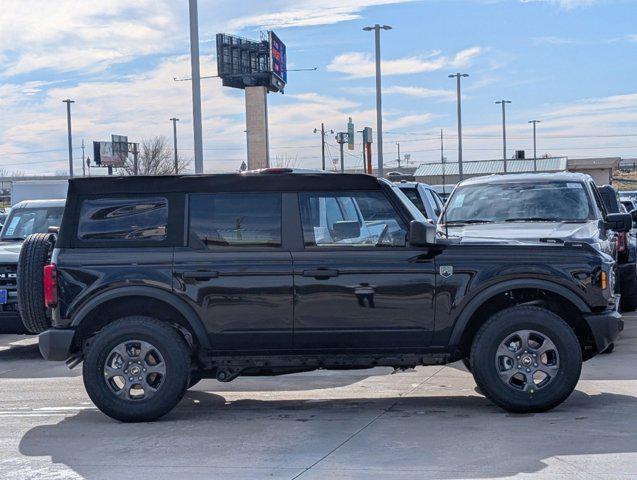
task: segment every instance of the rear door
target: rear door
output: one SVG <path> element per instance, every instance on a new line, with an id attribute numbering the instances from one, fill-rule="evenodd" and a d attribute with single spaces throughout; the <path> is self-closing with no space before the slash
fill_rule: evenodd
<path id="1" fill-rule="evenodd" d="M 263 350 L 284 349 L 292 347 L 292 325 L 293 319 L 292 290 L 293 284 L 291 252 L 283 246 L 282 223 L 282 193 L 256 193 L 244 192 L 240 193 L 212 193 L 190 194 L 188 204 L 188 246 L 175 248 L 174 269 L 174 289 L 192 305 L 203 319 L 213 347 L 218 350 Z"/>
<path id="2" fill-rule="evenodd" d="M 293 251 L 295 288 L 294 342 L 296 348 L 309 349 L 355 349 L 386 350 L 428 346 L 434 324 L 433 299 L 434 287 L 434 268 L 433 259 L 426 250 L 411 249 L 406 242 L 408 219 L 402 218 L 383 190 L 359 191 L 303 192 L 298 194 L 304 244 L 303 248 Z"/>

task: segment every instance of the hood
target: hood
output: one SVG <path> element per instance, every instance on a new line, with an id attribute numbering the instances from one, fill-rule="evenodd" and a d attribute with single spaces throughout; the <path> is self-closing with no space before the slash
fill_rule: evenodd
<path id="1" fill-rule="evenodd" d="M 460 226 L 448 227 L 449 237 L 460 237 L 464 240 L 478 239 L 482 241 L 492 241 L 512 240 L 524 243 L 534 243 L 542 239 L 560 239 L 566 241 L 593 242 L 597 241 L 599 228 L 597 220 L 591 220 L 584 223 L 529 222 L 518 222 L 475 224 Z M 444 227 L 439 227 L 439 232 L 445 232 Z"/>
<path id="2" fill-rule="evenodd" d="M 23 242 L 19 241 L 6 242 L 0 241 L 0 263 L 15 263 L 17 264 L 21 247 Z"/>

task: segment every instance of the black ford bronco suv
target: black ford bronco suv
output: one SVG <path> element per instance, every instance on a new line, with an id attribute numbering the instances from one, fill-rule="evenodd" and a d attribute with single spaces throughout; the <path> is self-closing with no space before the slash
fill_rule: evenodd
<path id="1" fill-rule="evenodd" d="M 436 238 L 436 230 L 394 184 L 366 175 L 298 173 L 277 169 L 254 173 L 220 175 L 70 179 L 68 199 L 58 237 L 29 237 L 34 254 L 21 257 L 21 268 L 31 270 L 35 287 L 42 284 L 42 302 L 32 308 L 46 309 L 53 326 L 39 336 L 40 351 L 47 360 L 66 360 L 70 368 L 83 361 L 83 380 L 91 399 L 105 414 L 122 421 L 149 421 L 168 413 L 199 378 L 214 378 L 225 383 L 243 375 L 275 375 L 314 370 L 390 366 L 398 369 L 466 360 L 480 389 L 492 402 L 512 412 L 536 412 L 551 409 L 566 399 L 576 386 L 583 361 L 606 349 L 623 328 L 614 291 L 615 265 L 611 257 L 582 242 L 567 242 L 559 245 L 457 244 Z"/>

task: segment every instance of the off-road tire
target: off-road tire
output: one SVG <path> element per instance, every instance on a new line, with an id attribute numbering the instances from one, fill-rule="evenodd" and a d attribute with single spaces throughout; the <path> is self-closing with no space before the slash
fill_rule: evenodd
<path id="1" fill-rule="evenodd" d="M 582 354 L 579 342 L 572 328 L 557 315 L 543 308 L 531 306 L 517 306 L 496 313 L 478 330 L 473 342 L 471 352 L 471 362 L 474 378 L 480 391 L 495 404 L 510 412 L 517 413 L 531 413 L 548 411 L 560 404 L 573 392 L 580 376 L 582 364 Z M 524 329 L 533 330 L 545 336 L 555 345 L 559 358 L 559 366 L 554 378 L 548 385 L 531 393 L 515 390 L 500 379 L 496 367 L 496 352 L 499 345 L 515 332 Z"/>
<path id="2" fill-rule="evenodd" d="M 191 372 L 190 377 L 188 382 L 188 386 L 187 388 L 189 389 L 193 387 L 200 382 L 203 378 L 200 372 Z"/>
<path id="3" fill-rule="evenodd" d="M 89 343 L 84 352 L 83 377 L 85 387 L 90 398 L 101 411 L 112 418 L 124 422 L 146 422 L 156 420 L 171 411 L 181 399 L 186 391 L 190 373 L 191 354 L 186 343 L 177 330 L 167 323 L 146 316 L 128 316 L 109 324 L 97 333 Z M 140 340 L 151 343 L 161 354 L 166 365 L 166 376 L 154 396 L 148 399 L 132 400 L 119 398 L 111 391 L 104 378 L 104 366 L 111 350 L 121 343 L 133 339 Z"/>
<path id="4" fill-rule="evenodd" d="M 473 373 L 472 372 L 471 362 L 469 358 L 463 358 L 461 361 L 469 373 Z"/>
<path id="5" fill-rule="evenodd" d="M 38 334 L 48 329 L 51 325 L 50 316 L 44 304 L 44 288 L 43 284 L 44 268 L 50 261 L 55 239 L 55 235 L 48 233 L 31 234 L 26 238 L 21 248 L 17 268 L 17 286 L 18 308 L 23 325 L 30 333 Z"/>
<path id="6" fill-rule="evenodd" d="M 629 312 L 637 310 L 637 269 L 634 265 L 630 273 L 620 279 L 620 290 L 621 294 L 620 305 L 622 311 Z"/>

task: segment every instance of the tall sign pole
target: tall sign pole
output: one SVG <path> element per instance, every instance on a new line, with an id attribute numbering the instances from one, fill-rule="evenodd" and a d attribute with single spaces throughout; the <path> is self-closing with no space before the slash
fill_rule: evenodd
<path id="1" fill-rule="evenodd" d="M 326 168 L 325 159 L 325 130 L 324 123 L 321 123 L 321 136 L 322 146 L 321 144 L 322 150 L 322 169 L 324 172 Z"/>
<path id="2" fill-rule="evenodd" d="M 502 130 L 503 134 L 502 138 L 503 142 L 503 155 L 504 173 L 507 173 L 507 155 L 506 132 L 506 104 L 510 104 L 512 102 L 504 99 L 494 103 L 501 105 L 502 109 Z"/>
<path id="3" fill-rule="evenodd" d="M 462 106 L 461 87 L 461 78 L 465 78 L 470 75 L 458 72 L 458 73 L 450 75 L 449 74 L 449 78 L 457 78 L 457 116 L 458 138 L 458 166 L 459 180 L 462 181 L 463 179 L 463 158 L 462 135 Z"/>
<path id="4" fill-rule="evenodd" d="M 534 163 L 534 172 L 537 172 L 537 152 L 536 131 L 536 125 L 542 121 L 538 120 L 532 120 L 527 123 L 533 124 L 533 145 L 534 157 L 533 155 Z"/>
<path id="5" fill-rule="evenodd" d="M 72 138 L 71 115 L 71 105 L 75 101 L 68 99 L 62 101 L 66 103 L 67 111 L 67 124 L 68 146 L 69 172 L 69 176 L 72 177 L 74 176 L 73 169 L 73 163 L 72 142 Z"/>
<path id="6" fill-rule="evenodd" d="M 201 104 L 200 79 L 199 40 L 198 27 L 198 17 L 197 0 L 189 0 L 190 28 L 191 69 L 192 85 L 193 121 L 195 168 L 195 173 L 199 174 L 203 173 L 202 123 Z"/>

